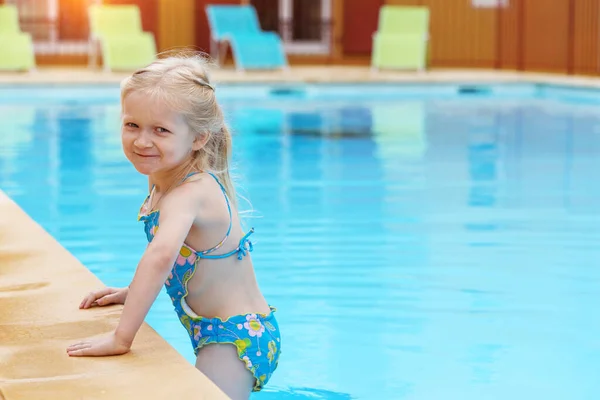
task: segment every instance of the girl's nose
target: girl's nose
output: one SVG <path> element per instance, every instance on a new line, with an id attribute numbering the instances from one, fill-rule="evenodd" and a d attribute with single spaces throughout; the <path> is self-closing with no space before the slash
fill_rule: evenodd
<path id="1" fill-rule="evenodd" d="M 141 132 L 134 141 L 133 143 L 135 147 L 142 148 L 148 148 L 153 146 L 152 142 L 146 133 L 142 132 Z"/>

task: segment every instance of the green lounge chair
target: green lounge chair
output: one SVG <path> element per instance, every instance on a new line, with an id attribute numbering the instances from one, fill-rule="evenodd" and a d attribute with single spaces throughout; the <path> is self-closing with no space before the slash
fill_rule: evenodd
<path id="1" fill-rule="evenodd" d="M 31 70 L 35 69 L 36 64 L 32 39 L 30 34 L 21 31 L 19 23 L 18 8 L 13 5 L 0 5 L 0 70 L 12 71 L 25 70 Z"/>
<path id="2" fill-rule="evenodd" d="M 421 71 L 426 69 L 428 42 L 429 18 L 429 11 L 428 7 L 408 6 L 382 6 L 379 13 L 378 30 L 373 36 L 372 69 L 404 69 Z"/>
<path id="3" fill-rule="evenodd" d="M 99 43 L 103 60 L 104 69 L 108 71 L 120 70 L 125 71 L 133 70 L 144 67 L 156 59 L 156 44 L 154 36 L 150 33 L 142 30 L 141 14 L 137 5 L 93 5 L 89 7 L 90 37 L 92 52 L 90 59 L 90 64 L 96 65 L 96 56 Z"/>

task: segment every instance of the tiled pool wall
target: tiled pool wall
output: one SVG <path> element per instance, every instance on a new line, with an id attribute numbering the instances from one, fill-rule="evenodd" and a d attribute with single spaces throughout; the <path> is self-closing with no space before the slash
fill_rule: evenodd
<path id="1" fill-rule="evenodd" d="M 282 83 L 256 84 L 248 83 L 238 84 L 232 83 L 222 84 L 217 87 L 217 95 L 221 100 L 272 99 L 276 98 L 282 101 L 307 100 L 322 100 L 342 98 L 346 100 L 354 99 L 359 100 L 417 98 L 423 99 L 436 98 L 473 97 L 550 99 L 570 102 L 600 104 L 600 89 L 589 87 L 582 87 L 542 83 L 497 83 L 463 82 L 461 83 L 378 83 L 327 84 L 319 83 Z M 113 103 L 119 101 L 119 84 L 108 84 L 104 83 L 95 85 L 61 84 L 32 85 L 6 84 L 0 85 L 0 103 L 45 103 L 49 102 L 85 104 L 96 103 Z"/>

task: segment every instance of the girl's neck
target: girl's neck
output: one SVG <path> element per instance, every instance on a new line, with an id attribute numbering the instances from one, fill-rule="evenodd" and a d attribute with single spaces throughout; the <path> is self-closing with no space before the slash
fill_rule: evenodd
<path id="1" fill-rule="evenodd" d="M 178 185 L 185 177 L 188 173 L 192 172 L 192 165 L 188 163 L 183 163 L 183 164 L 172 169 L 167 171 L 162 171 L 152 175 L 150 177 L 155 187 L 155 191 L 161 193 L 165 193 L 169 191 Z"/>

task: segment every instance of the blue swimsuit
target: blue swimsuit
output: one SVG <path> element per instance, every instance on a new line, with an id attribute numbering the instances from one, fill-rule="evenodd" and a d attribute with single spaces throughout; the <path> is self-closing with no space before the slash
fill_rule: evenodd
<path id="1" fill-rule="evenodd" d="M 186 329 L 189 335 L 196 355 L 203 346 L 214 343 L 227 344 L 232 344 L 236 346 L 239 359 L 245 363 L 247 369 L 252 372 L 256 380 L 253 391 L 260 391 L 270 378 L 277 367 L 280 353 L 280 336 L 278 324 L 274 315 L 274 308 L 267 314 L 254 313 L 243 315 L 231 316 L 225 319 L 217 318 L 205 318 L 194 313 L 184 299 L 188 295 L 187 284 L 195 272 L 200 259 L 218 259 L 236 255 L 241 260 L 252 248 L 252 244 L 248 238 L 253 232 L 253 228 L 241 239 L 237 247 L 233 250 L 221 255 L 214 255 L 210 254 L 221 247 L 227 239 L 230 233 L 232 225 L 231 207 L 225 189 L 214 174 L 209 173 L 218 183 L 225 197 L 230 217 L 230 222 L 228 230 L 223 240 L 213 248 L 203 251 L 195 251 L 184 243 L 165 285 L 180 321 Z M 149 194 L 140 210 L 138 219 L 144 222 L 147 239 L 151 242 L 158 228 L 159 210 L 147 212 Z M 191 172 L 184 180 L 193 174 Z"/>

